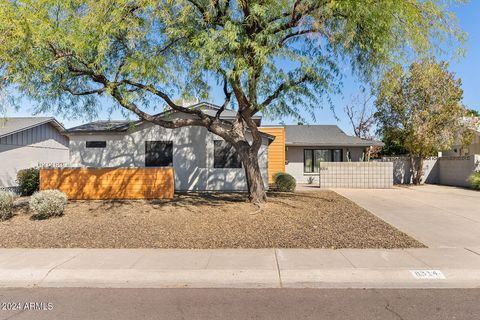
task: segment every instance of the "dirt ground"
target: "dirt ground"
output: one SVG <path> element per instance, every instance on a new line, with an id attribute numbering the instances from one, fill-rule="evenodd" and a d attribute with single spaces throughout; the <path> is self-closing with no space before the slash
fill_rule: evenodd
<path id="1" fill-rule="evenodd" d="M 257 207 L 245 202 L 245 196 L 241 194 L 188 194 L 176 195 L 173 200 L 135 201 L 70 201 L 64 215 L 46 220 L 32 220 L 26 200 L 20 199 L 13 218 L 7 221 L 0 222 L 0 247 L 9 248 L 15 247 L 44 248 L 52 247 L 105 248 L 303 248 L 394 248 L 423 247 L 421 243 L 396 229 L 349 200 L 331 191 L 319 191 L 290 194 L 275 193 L 269 194 L 269 201 L 260 212 Z"/>

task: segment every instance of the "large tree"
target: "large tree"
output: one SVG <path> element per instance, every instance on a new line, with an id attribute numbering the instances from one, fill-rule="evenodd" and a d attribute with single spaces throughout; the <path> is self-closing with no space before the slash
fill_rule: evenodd
<path id="1" fill-rule="evenodd" d="M 455 78 L 455 74 L 448 71 L 448 64 L 444 62 L 437 63 L 432 58 L 413 63 L 406 71 L 400 64 L 388 71 L 380 82 L 377 95 L 375 116 L 378 122 L 379 133 L 388 141 L 397 141 L 409 154 L 412 160 L 413 178 L 413 184 L 420 184 L 423 172 L 423 161 L 426 157 L 435 156 L 441 151 L 449 149 L 456 142 L 461 141 L 465 142 L 472 137 L 463 118 L 467 111 L 461 104 L 463 93 L 460 80 Z"/>
<path id="2" fill-rule="evenodd" d="M 94 116 L 108 96 L 117 105 L 145 120 L 170 129 L 188 126 L 201 126 L 232 144 L 239 154 L 245 168 L 251 202 L 264 202 L 266 197 L 258 162 L 258 153 L 262 138 L 252 116 L 259 112 L 271 117 L 296 116 L 319 107 L 325 94 L 338 89 L 340 71 L 346 63 L 364 80 L 368 80 L 378 69 L 410 54 L 426 54 L 438 45 L 438 40 L 462 38 L 445 0 L 362 0 L 64 0 L 0 0 L 0 80 L 13 98 L 26 97 L 35 101 L 37 111 L 55 110 L 61 113 Z M 224 92 L 225 100 L 217 116 L 208 116 L 198 109 L 190 109 L 173 101 L 182 96 L 207 96 L 214 79 Z M 191 116 L 186 119 L 168 120 L 152 115 L 152 106 L 165 105 L 172 109 Z M 220 121 L 220 112 L 232 102 L 238 114 L 231 124 Z"/>

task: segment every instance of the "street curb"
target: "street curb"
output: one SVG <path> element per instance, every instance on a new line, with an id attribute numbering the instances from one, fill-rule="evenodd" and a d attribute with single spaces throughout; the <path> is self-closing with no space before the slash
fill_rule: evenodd
<path id="1" fill-rule="evenodd" d="M 298 270 L 282 270 L 278 273 L 274 270 L 154 270 L 108 269 L 99 270 L 87 269 L 77 269 L 33 270 L 29 269 L 17 270 L 5 270 L 0 270 L 0 287 L 48 287 L 52 288 L 71 287 L 110 288 L 397 288 L 480 288 L 480 270 L 464 269 L 442 269 L 445 279 L 427 280 L 415 279 L 409 269 L 336 269 Z"/>

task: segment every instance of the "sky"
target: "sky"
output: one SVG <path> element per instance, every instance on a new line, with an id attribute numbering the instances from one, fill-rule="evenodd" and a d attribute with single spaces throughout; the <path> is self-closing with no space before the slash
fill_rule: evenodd
<path id="1" fill-rule="evenodd" d="M 464 92 L 463 104 L 471 109 L 480 110 L 480 29 L 479 25 L 480 17 L 480 0 L 471 0 L 469 3 L 453 7 L 454 11 L 457 15 L 460 28 L 468 34 L 468 38 L 465 44 L 466 54 L 464 57 L 450 60 L 450 71 L 454 72 L 458 78 L 462 79 L 462 88 Z M 335 124 L 348 133 L 352 135 L 353 131 L 345 114 L 344 109 L 345 105 L 351 103 L 355 96 L 361 94 L 361 84 L 357 82 L 356 78 L 347 71 L 344 75 L 343 81 L 342 93 L 332 96 L 332 100 L 335 107 L 335 116 L 329 105 L 318 109 L 315 113 L 315 120 L 310 119 L 309 124 Z M 31 116 L 35 106 L 33 102 L 24 104 L 18 111 L 11 110 L 7 110 L 6 117 L 25 116 Z M 71 120 L 52 113 L 44 113 L 37 116 L 54 116 L 68 128 L 88 122 L 86 119 Z M 117 111 L 110 115 L 107 113 L 108 106 L 105 106 L 105 111 L 99 114 L 99 119 L 122 119 L 123 117 L 121 113 Z M 223 90 L 219 86 L 217 91 L 212 92 L 210 101 L 219 104 L 223 103 Z M 278 124 L 281 120 L 287 124 L 296 123 L 289 119 L 276 119 L 274 120 L 264 120 L 262 124 Z"/>

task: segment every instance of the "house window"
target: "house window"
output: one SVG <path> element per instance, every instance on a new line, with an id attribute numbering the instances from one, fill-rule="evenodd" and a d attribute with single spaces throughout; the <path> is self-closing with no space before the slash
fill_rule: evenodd
<path id="1" fill-rule="evenodd" d="M 240 158 L 232 145 L 225 141 L 221 140 L 214 140 L 214 168 L 242 168 L 242 164 Z"/>
<path id="2" fill-rule="evenodd" d="M 145 167 L 160 167 L 173 166 L 173 141 L 145 141 Z"/>
<path id="3" fill-rule="evenodd" d="M 324 162 L 341 162 L 343 158 L 343 153 L 341 149 L 304 149 L 304 173 L 310 173 L 319 172 L 319 163 Z"/>
<path id="4" fill-rule="evenodd" d="M 106 148 L 106 141 L 86 141 L 86 148 Z"/>

